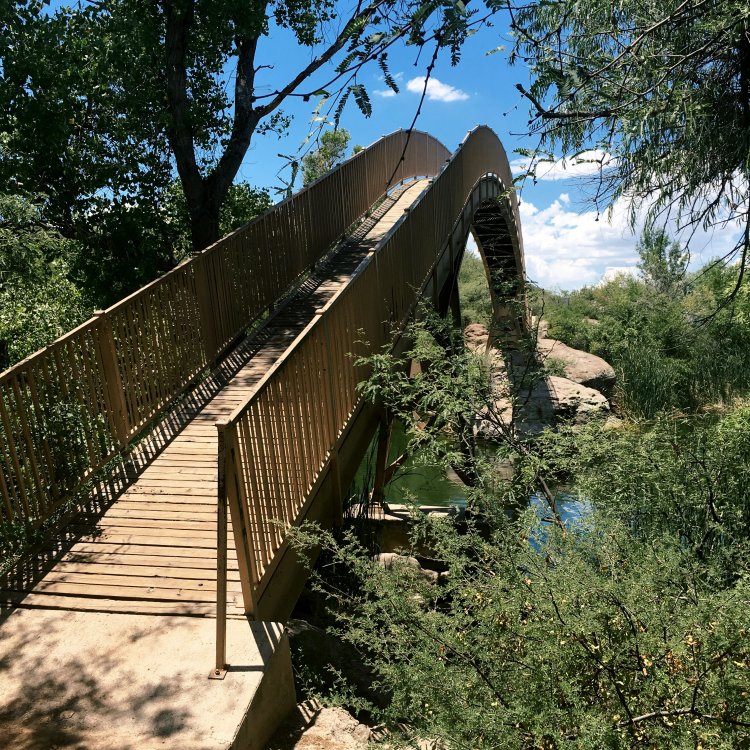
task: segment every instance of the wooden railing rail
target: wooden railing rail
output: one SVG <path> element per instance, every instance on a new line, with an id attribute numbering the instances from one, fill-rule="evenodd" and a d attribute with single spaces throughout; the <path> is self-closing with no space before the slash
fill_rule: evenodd
<path id="1" fill-rule="evenodd" d="M 45 519 L 154 420 L 157 415 L 207 370 L 236 339 L 329 249 L 346 228 L 352 224 L 386 191 L 394 166 L 399 165 L 393 183 L 436 172 L 448 152 L 428 134 L 414 132 L 403 159 L 407 135 L 402 130 L 381 139 L 312 184 L 243 227 L 0 375 L 0 522 L 16 519 L 38 522 Z"/>
<path id="2" fill-rule="evenodd" d="M 474 187 L 485 175 L 494 175 L 507 190 L 513 185 L 506 155 L 496 135 L 486 126 L 472 131 L 414 206 L 400 219 L 376 249 L 363 260 L 350 282 L 317 314 L 255 388 L 248 400 L 218 426 L 223 453 L 219 458 L 219 506 L 228 504 L 236 544 L 246 614 L 252 616 L 281 556 L 287 530 L 305 514 L 306 508 L 329 469 L 339 440 L 360 403 L 356 385 L 368 376 L 366 368 L 357 363 L 357 356 L 374 351 L 391 340 L 409 316 Z M 509 194 L 512 218 L 519 227 L 516 196 Z M 217 643 L 224 642 L 221 619 L 217 619 Z M 223 667 L 222 655 L 217 652 L 217 668 Z M 220 580 L 226 573 L 220 569 L 216 573 Z"/>

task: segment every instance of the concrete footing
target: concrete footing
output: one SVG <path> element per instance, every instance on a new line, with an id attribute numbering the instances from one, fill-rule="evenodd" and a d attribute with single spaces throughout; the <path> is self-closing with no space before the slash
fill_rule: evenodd
<path id="1" fill-rule="evenodd" d="M 128 615 L 36 609 L 18 609 L 9 614 L 0 628 L 0 746 L 11 750 L 51 750 L 57 748 L 124 750 L 171 748 L 178 750 L 261 750 L 280 721 L 296 706 L 288 640 L 281 624 L 230 619 L 227 632 L 229 669 L 224 680 L 208 680 L 214 657 L 215 620 L 204 618 L 144 615 Z"/>

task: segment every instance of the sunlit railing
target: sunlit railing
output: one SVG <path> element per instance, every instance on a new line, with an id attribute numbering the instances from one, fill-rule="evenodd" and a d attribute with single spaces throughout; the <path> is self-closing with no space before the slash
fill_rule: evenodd
<path id="1" fill-rule="evenodd" d="M 511 187 L 511 174 L 505 153 L 495 134 L 489 128 L 480 127 L 472 131 L 410 211 L 406 212 L 375 250 L 364 259 L 351 280 L 319 312 L 255 388 L 253 394 L 228 419 L 218 424 L 219 438 L 219 590 L 226 575 L 220 546 L 226 544 L 226 506 L 231 516 L 246 614 L 253 615 L 278 563 L 288 528 L 301 518 L 328 470 L 339 440 L 359 405 L 356 385 L 369 375 L 354 356 L 378 349 L 399 329 L 413 308 L 470 195 L 483 177 L 490 174 L 506 189 Z M 225 599 L 220 592 L 217 601 L 217 669 L 223 666 Z M 517 235 L 518 215 L 515 195 L 509 196 L 511 231 Z M 414 172 L 428 171 L 420 162 Z"/>
<path id="2" fill-rule="evenodd" d="M 424 133 L 413 133 L 403 160 L 406 132 L 400 131 L 381 139 L 328 174 L 243 227 L 0 375 L 0 521 L 19 519 L 37 522 L 45 519 L 152 422 L 157 415 L 213 365 L 254 320 L 279 298 L 385 191 L 389 183 L 435 171 L 448 154 L 437 141 Z"/>

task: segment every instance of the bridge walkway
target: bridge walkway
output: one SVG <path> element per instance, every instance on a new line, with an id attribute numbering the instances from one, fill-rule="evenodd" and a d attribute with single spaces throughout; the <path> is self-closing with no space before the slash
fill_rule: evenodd
<path id="1" fill-rule="evenodd" d="M 41 554 L 21 565 L 2 582 L 0 605 L 4 611 L 17 606 L 130 614 L 215 616 L 216 606 L 217 420 L 227 416 L 253 392 L 254 386 L 330 298 L 347 283 L 362 260 L 427 186 L 426 179 L 408 183 L 386 198 L 284 303 L 269 320 L 232 352 L 202 385 L 192 392 L 106 480 L 95 487 L 81 517 L 67 527 L 63 536 L 50 541 Z M 231 526 L 229 530 L 228 616 L 241 617 L 244 611 Z"/>

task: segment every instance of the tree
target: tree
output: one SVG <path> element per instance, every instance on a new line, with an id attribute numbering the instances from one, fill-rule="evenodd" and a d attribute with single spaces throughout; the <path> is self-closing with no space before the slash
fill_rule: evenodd
<path id="1" fill-rule="evenodd" d="M 646 227 L 643 231 L 636 247 L 640 260 L 638 264 L 639 271 L 646 282 L 662 293 L 670 293 L 676 291 L 678 285 L 684 278 L 688 262 L 687 254 L 682 251 L 679 243 L 671 240 L 665 229 L 658 229 Z"/>
<path id="2" fill-rule="evenodd" d="M 47 226 L 76 247 L 76 255 L 69 258 L 68 277 L 88 294 L 93 307 L 105 307 L 170 269 L 192 249 L 189 214 L 183 191 L 175 187 L 174 164 L 166 132 L 164 67 L 158 22 L 149 26 L 140 15 L 154 19 L 150 4 L 117 2 L 93 3 L 46 12 L 42 0 L 34 0 L 7 11 L 0 26 L 0 185 L 10 192 L 30 198 Z M 270 206 L 270 196 L 243 183 L 229 186 L 219 216 L 219 233 L 233 230 Z M 220 114 L 213 72 L 197 70 L 192 80 L 193 125 L 202 134 Z"/>
<path id="3" fill-rule="evenodd" d="M 303 157 L 302 166 L 303 183 L 307 185 L 320 177 L 345 159 L 351 137 L 349 132 L 345 129 L 338 128 L 325 131 L 320 135 L 318 148 L 310 152 Z"/>
<path id="4" fill-rule="evenodd" d="M 0 371 L 47 344 L 86 319 L 91 308 L 89 301 L 71 278 L 71 266 L 80 250 L 76 243 L 61 236 L 57 231 L 46 224 L 43 217 L 43 205 L 25 196 L 0 193 Z"/>
<path id="5" fill-rule="evenodd" d="M 599 162 L 600 176 L 595 200 L 611 204 L 620 197 L 630 201 L 632 221 L 645 206 L 650 223 L 671 219 L 694 232 L 698 227 L 712 228 L 726 220 L 740 222 L 743 231 L 731 255 L 740 253 L 736 289 L 744 278 L 750 242 L 750 205 L 747 189 L 750 167 L 750 25 L 744 0 L 723 0 L 716 2 L 677 0 L 656 3 L 628 0 L 616 6 L 601 0 L 563 0 L 555 3 L 537 2 L 509 5 L 516 40 L 512 58 L 531 67 L 532 86 L 517 86 L 531 104 L 530 130 L 539 136 L 543 158 L 558 146 L 568 153 L 587 151 L 589 157 Z"/>
<path id="6" fill-rule="evenodd" d="M 332 0 L 250 4 L 196 0 L 166 0 L 157 8 L 151 6 L 144 12 L 142 0 L 121 0 L 112 8 L 139 9 L 141 34 L 154 25 L 163 29 L 164 81 L 168 114 L 166 130 L 188 205 L 194 246 L 197 250 L 218 238 L 220 207 L 255 134 L 284 125 L 280 106 L 290 97 L 319 98 L 318 112 L 335 107 L 333 118 L 336 124 L 350 96 L 367 117 L 372 112 L 369 97 L 357 74 L 369 61 L 378 61 L 388 87 L 399 90 L 387 67 L 388 48 L 402 38 L 418 46 L 428 44 L 449 49 L 455 62 L 469 27 L 482 22 L 461 3 L 445 3 L 435 0 L 402 3 L 391 0 L 359 2 L 344 13 L 343 20 L 334 24 L 338 11 Z M 298 44 L 311 49 L 311 60 L 268 94 L 259 86 L 259 73 L 267 65 L 257 58 L 259 43 L 272 26 L 292 32 Z M 192 92 L 201 85 L 207 85 L 214 102 L 209 112 L 198 113 Z M 234 81 L 233 99 L 226 94 L 221 72 L 232 64 Z M 312 82 L 317 73 L 338 60 L 323 86 Z"/>
<path id="7" fill-rule="evenodd" d="M 461 265 L 459 275 L 459 286 L 463 319 L 465 324 L 478 323 L 489 325 L 492 318 L 492 307 L 486 271 L 482 259 L 466 250 Z"/>
<path id="8" fill-rule="evenodd" d="M 43 0 L 10 4 L 0 28 L 0 105 L 0 180 L 3 186 L 32 195 L 43 195 L 45 215 L 66 238 L 78 238 L 120 206 L 143 209 L 145 214 L 157 214 L 161 197 L 174 178 L 156 80 L 158 72 L 145 46 L 136 46 L 125 19 L 106 11 L 107 3 L 45 11 Z"/>
<path id="9" fill-rule="evenodd" d="M 90 293 L 92 307 L 104 307 L 170 269 L 180 258 L 175 240 L 180 228 L 169 222 L 162 209 L 175 176 L 163 123 L 163 106 L 155 95 L 156 70 L 146 49 L 137 49 L 124 19 L 105 12 L 105 5 L 86 5 L 47 12 L 41 0 L 33 0 L 8 11 L 0 28 L 0 186 L 10 193 L 30 199 L 45 225 L 77 248 L 75 257 L 69 258 L 69 278 Z"/>
<path id="10" fill-rule="evenodd" d="M 351 98 L 366 116 L 372 111 L 369 96 L 358 75 L 364 64 L 377 62 L 389 87 L 399 90 L 388 69 L 388 50 L 399 41 L 435 48 L 428 75 L 440 50 L 447 49 L 454 63 L 459 59 L 460 46 L 470 29 L 483 23 L 495 10 L 489 6 L 484 17 L 460 3 L 373 0 L 339 8 L 333 1 L 286 0 L 276 3 L 245 3 L 234 0 L 102 0 L 46 12 L 44 0 L 33 0 L 14 9 L 9 0 L 2 0 L 7 7 L 0 30 L 3 74 L 0 78 L 0 132 L 9 133 L 11 158 L 1 172 L 29 179 L 28 192 L 48 193 L 67 231 L 89 213 L 89 204 L 128 204 L 124 216 L 131 218 L 135 206 L 157 215 L 159 199 L 167 191 L 176 165 L 188 208 L 193 249 L 200 249 L 219 238 L 221 208 L 255 134 L 283 131 L 288 120 L 280 108 L 291 97 L 317 101 L 316 120 L 323 125 L 330 119 L 336 124 Z M 273 58 L 259 58 L 263 39 L 271 34 L 290 33 L 298 44 L 310 50 L 309 61 L 282 83 L 267 84 L 264 71 L 273 67 Z M 47 192 L 41 184 L 55 186 Z"/>
<path id="11" fill-rule="evenodd" d="M 691 420 L 660 419 L 651 432 L 629 428 L 615 431 L 599 425 L 541 435 L 526 451 L 487 446 L 467 516 L 456 520 L 413 513 L 411 537 L 402 552 L 441 572 L 429 578 L 403 558 L 384 569 L 351 529 L 338 537 L 309 528 L 294 536 L 305 550 L 322 543 L 324 556 L 313 580 L 330 608 L 336 634 L 356 650 L 373 675 L 380 703 L 375 705 L 338 674 L 333 674 L 336 699 L 369 711 L 394 732 L 396 746 L 414 747 L 425 736 L 445 747 L 564 750 L 654 748 L 731 750 L 748 747 L 750 670 L 748 584 L 750 505 L 744 489 L 750 464 L 750 410 L 742 408 L 722 421 L 710 416 Z M 528 479 L 540 472 L 564 478 L 578 505 L 578 520 L 561 527 L 549 523 L 528 502 Z M 448 378 L 423 391 L 422 412 L 438 412 L 462 398 L 466 383 L 458 379 L 451 395 L 443 391 Z M 511 482 L 497 477 L 497 460 L 511 460 L 515 470 Z M 435 424 L 434 440 L 445 440 L 445 423 Z M 392 382 L 397 397 L 402 385 Z"/>

